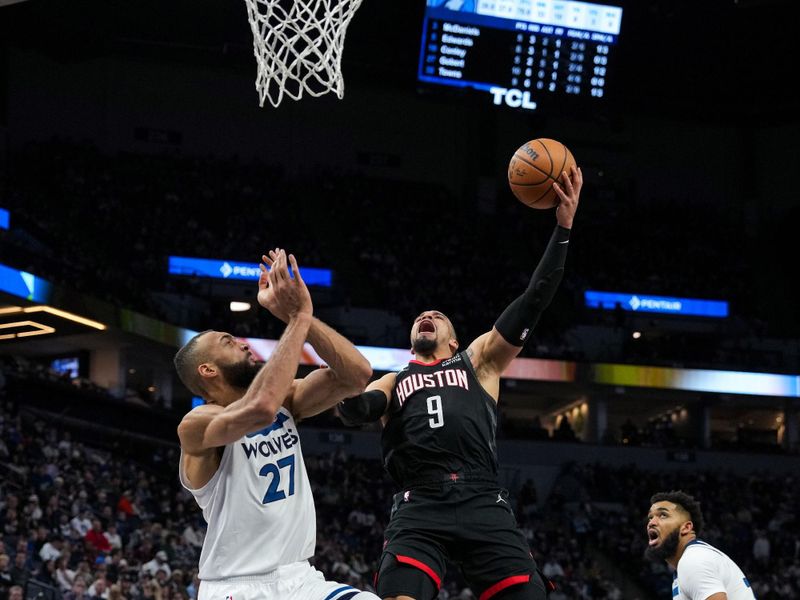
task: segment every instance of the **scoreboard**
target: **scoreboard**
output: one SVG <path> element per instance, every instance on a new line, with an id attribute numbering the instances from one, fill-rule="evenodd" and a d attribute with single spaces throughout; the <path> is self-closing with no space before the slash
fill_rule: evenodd
<path id="1" fill-rule="evenodd" d="M 427 0 L 423 26 L 418 74 L 418 80 L 424 83 L 473 89 L 484 93 L 492 104 L 534 110 L 541 104 L 569 97 L 601 99 L 606 95 L 606 84 L 612 72 L 615 46 L 618 42 L 622 17 L 622 7 L 584 2 L 557 0 Z"/>

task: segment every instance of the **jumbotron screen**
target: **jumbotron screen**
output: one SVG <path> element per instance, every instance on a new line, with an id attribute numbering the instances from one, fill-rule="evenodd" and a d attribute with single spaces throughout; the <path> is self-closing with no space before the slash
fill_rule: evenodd
<path id="1" fill-rule="evenodd" d="M 559 101 L 568 97 L 593 99 L 598 102 L 607 95 L 606 84 L 613 70 L 614 50 L 618 42 L 622 18 L 622 8 L 610 5 L 573 1 L 545 0 L 427 0 L 423 28 L 418 75 L 419 82 L 479 90 L 493 104 L 536 111 L 540 105 Z"/>

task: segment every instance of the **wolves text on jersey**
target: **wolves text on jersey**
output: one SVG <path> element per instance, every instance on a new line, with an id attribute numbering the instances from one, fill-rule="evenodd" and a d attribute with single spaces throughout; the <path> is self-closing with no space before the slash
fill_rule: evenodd
<path id="1" fill-rule="evenodd" d="M 401 407 L 408 397 L 420 389 L 450 386 L 462 387 L 464 389 L 469 390 L 469 385 L 467 373 L 464 369 L 447 369 L 425 374 L 412 374 L 405 377 L 395 386 L 395 392 L 398 398 Z"/>
<path id="2" fill-rule="evenodd" d="M 280 412 L 273 423 L 273 424 L 255 433 L 247 434 L 248 439 L 256 437 L 265 437 L 268 439 L 244 443 L 240 443 L 248 459 L 259 456 L 268 457 L 273 456 L 291 448 L 299 442 L 299 436 L 289 427 L 284 428 L 284 424 L 288 417 Z"/>

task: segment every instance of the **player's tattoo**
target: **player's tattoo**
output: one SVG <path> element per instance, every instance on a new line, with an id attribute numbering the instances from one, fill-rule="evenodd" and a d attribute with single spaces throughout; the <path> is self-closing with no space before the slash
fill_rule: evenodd
<path id="1" fill-rule="evenodd" d="M 468 357 L 471 359 L 474 353 L 473 349 L 470 347 L 468 347 L 466 351 Z"/>

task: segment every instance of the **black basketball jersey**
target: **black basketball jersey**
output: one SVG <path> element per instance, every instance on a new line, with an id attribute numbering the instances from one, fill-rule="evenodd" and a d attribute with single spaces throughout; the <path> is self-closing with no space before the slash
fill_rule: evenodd
<path id="1" fill-rule="evenodd" d="M 390 402 L 389 416 L 382 433 L 382 449 L 385 468 L 394 481 L 403 489 L 420 483 L 460 478 L 497 479 L 496 427 L 497 423 L 497 408 L 494 400 L 479 383 L 473 366 L 465 351 L 450 358 L 428 364 L 413 360 L 397 374 Z"/>

